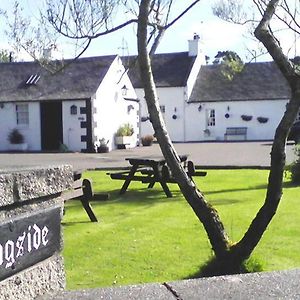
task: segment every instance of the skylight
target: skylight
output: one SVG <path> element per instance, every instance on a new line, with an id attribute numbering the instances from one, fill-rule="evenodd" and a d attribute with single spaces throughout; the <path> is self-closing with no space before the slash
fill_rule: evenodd
<path id="1" fill-rule="evenodd" d="M 25 83 L 27 85 L 33 85 L 37 84 L 38 80 L 39 82 L 40 76 L 41 75 L 36 74 L 32 74 L 32 76 L 31 74 Z"/>

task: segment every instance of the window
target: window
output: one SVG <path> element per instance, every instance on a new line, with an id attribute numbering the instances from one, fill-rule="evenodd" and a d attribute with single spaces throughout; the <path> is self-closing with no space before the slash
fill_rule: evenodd
<path id="1" fill-rule="evenodd" d="M 17 125 L 28 125 L 29 123 L 29 115 L 28 104 L 16 104 L 16 121 Z"/>
<path id="2" fill-rule="evenodd" d="M 215 115 L 215 111 L 214 109 L 210 109 L 208 110 L 207 111 L 207 125 L 208 127 L 213 126 L 215 126 L 215 120 L 216 122 Z"/>

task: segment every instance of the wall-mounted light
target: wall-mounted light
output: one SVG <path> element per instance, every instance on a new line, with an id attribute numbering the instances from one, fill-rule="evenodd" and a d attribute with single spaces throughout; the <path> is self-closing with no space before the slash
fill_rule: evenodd
<path id="1" fill-rule="evenodd" d="M 77 106 L 76 105 L 72 105 L 70 108 L 70 114 L 73 115 L 77 115 Z"/>
<path id="2" fill-rule="evenodd" d="M 134 106 L 132 105 L 128 105 L 127 110 L 128 113 L 130 113 L 130 111 L 134 109 Z"/>
<path id="3" fill-rule="evenodd" d="M 230 106 L 227 106 L 227 111 L 230 111 Z"/>
<path id="4" fill-rule="evenodd" d="M 177 108 L 175 106 L 174 108 L 174 112 L 177 112 Z"/>
<path id="5" fill-rule="evenodd" d="M 200 104 L 198 108 L 199 113 L 202 109 L 202 105 Z"/>
<path id="6" fill-rule="evenodd" d="M 127 96 L 127 91 L 129 90 L 125 84 L 121 89 L 122 90 L 122 94 L 123 96 Z"/>

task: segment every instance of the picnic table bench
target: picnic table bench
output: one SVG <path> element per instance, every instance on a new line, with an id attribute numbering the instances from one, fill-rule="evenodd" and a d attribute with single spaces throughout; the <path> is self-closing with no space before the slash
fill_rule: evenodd
<path id="1" fill-rule="evenodd" d="M 171 193 L 167 184 L 170 183 L 177 183 L 175 179 L 172 175 L 169 168 L 166 163 L 165 159 L 163 157 L 159 157 L 145 158 L 140 157 L 138 158 L 126 158 L 126 159 L 132 167 L 128 170 L 121 171 L 119 172 L 107 173 L 112 179 L 121 180 L 125 180 L 120 190 L 120 194 L 124 194 L 126 192 L 129 185 L 132 181 L 138 181 L 142 183 L 147 183 L 149 188 L 153 188 L 156 182 L 160 184 L 167 197 L 172 197 L 172 193 Z M 206 176 L 206 172 L 200 171 L 197 172 L 192 161 L 187 161 L 187 155 L 179 155 L 180 159 L 189 176 L 192 178 L 194 176 Z"/>
<path id="2" fill-rule="evenodd" d="M 84 179 L 81 178 L 82 174 L 81 172 L 74 172 L 73 177 L 74 181 L 71 189 L 68 191 L 62 194 L 63 200 L 66 201 L 73 199 L 77 199 L 81 201 L 82 206 L 86 212 L 91 222 L 98 222 L 98 220 L 94 212 L 90 203 L 91 199 L 92 200 L 98 199 L 105 200 L 110 196 L 107 194 L 95 194 L 93 191 L 92 185 L 92 181 L 89 179 L 84 178 Z"/>

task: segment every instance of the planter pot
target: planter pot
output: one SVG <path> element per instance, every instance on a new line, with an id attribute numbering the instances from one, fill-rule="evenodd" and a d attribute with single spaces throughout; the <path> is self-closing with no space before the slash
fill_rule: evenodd
<path id="1" fill-rule="evenodd" d="M 132 136 L 116 136 L 115 139 L 115 143 L 118 145 L 130 145 L 132 141 Z"/>
<path id="2" fill-rule="evenodd" d="M 10 144 L 9 146 L 9 150 L 13 151 L 24 152 L 22 151 L 27 151 L 28 149 L 28 144 L 26 143 L 22 143 L 20 144 Z"/>
<path id="3" fill-rule="evenodd" d="M 109 147 L 105 145 L 106 146 L 101 146 L 97 147 L 97 152 L 100 153 L 108 153 L 109 151 Z"/>
<path id="4" fill-rule="evenodd" d="M 151 146 L 153 143 L 153 141 L 143 141 L 142 139 L 142 145 L 145 146 Z"/>
<path id="5" fill-rule="evenodd" d="M 267 123 L 268 122 L 268 118 L 266 117 L 257 117 L 258 122 L 261 123 Z"/>
<path id="6" fill-rule="evenodd" d="M 251 121 L 253 117 L 254 116 L 248 115 L 241 115 L 242 120 L 247 121 Z"/>

